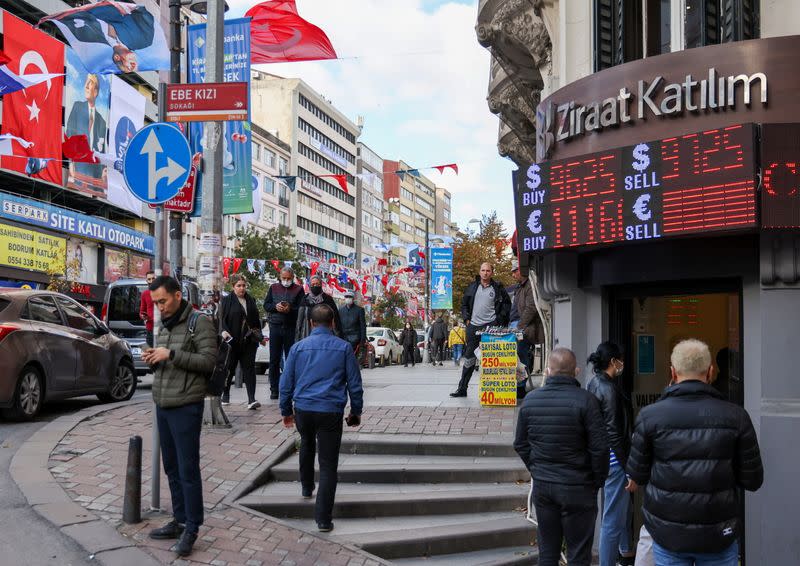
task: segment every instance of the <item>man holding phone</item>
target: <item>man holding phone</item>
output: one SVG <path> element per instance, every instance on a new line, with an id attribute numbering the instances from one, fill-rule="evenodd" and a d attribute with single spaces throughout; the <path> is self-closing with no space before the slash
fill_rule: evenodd
<path id="1" fill-rule="evenodd" d="M 350 413 L 346 419 L 348 426 L 359 426 L 363 405 L 363 391 L 359 364 L 349 343 L 333 334 L 331 327 L 334 317 L 334 311 L 327 305 L 317 305 L 311 311 L 312 333 L 293 346 L 287 358 L 283 374 L 280 380 L 280 405 L 284 426 L 290 428 L 296 425 L 301 437 L 299 456 L 300 479 L 303 498 L 313 497 L 315 472 L 314 466 L 315 452 L 319 448 L 319 488 L 316 499 L 315 518 L 320 532 L 330 532 L 333 528 L 332 516 L 337 482 L 338 458 L 343 430 L 343 417 L 348 397 L 350 401 Z"/>
<path id="2" fill-rule="evenodd" d="M 294 342 L 298 313 L 305 295 L 303 287 L 294 282 L 294 271 L 290 268 L 284 268 L 280 273 L 280 281 L 270 286 L 264 302 L 264 307 L 269 325 L 270 362 L 269 367 L 270 399 L 278 399 L 278 392 L 281 360 L 283 355 L 288 355 L 290 349 Z"/>

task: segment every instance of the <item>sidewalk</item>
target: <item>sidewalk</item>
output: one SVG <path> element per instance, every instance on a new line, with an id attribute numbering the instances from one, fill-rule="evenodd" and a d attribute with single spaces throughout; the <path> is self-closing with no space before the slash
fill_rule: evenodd
<path id="1" fill-rule="evenodd" d="M 128 440 L 133 434 L 143 437 L 142 510 L 149 509 L 152 406 L 149 402 L 125 405 L 106 411 L 93 407 L 96 414 L 78 422 L 73 416 L 60 435 L 51 433 L 52 443 L 48 448 L 38 441 L 36 448 L 46 451 L 50 473 L 73 501 L 79 503 L 90 515 L 115 528 L 125 537 L 117 547 L 125 549 L 125 562 L 103 552 L 96 558 L 107 564 L 141 564 L 130 561 L 135 548 L 124 548 L 126 544 L 142 549 L 161 564 L 206 564 L 218 566 L 249 565 L 376 565 L 386 563 L 355 548 L 328 541 L 324 537 L 291 528 L 279 521 L 237 506 L 231 499 L 254 478 L 265 461 L 294 439 L 295 432 L 283 428 L 276 401 L 263 401 L 267 388 L 265 378 L 260 377 L 257 393 L 264 406 L 256 411 L 246 411 L 244 390 L 233 389 L 231 404 L 226 411 L 233 425 L 232 430 L 204 431 L 201 441 L 201 460 L 206 510 L 206 520 L 190 560 L 177 560 L 169 548 L 175 541 L 152 541 L 147 536 L 148 531 L 166 521 L 168 514 L 149 514 L 141 524 L 122 525 L 121 518 Z M 468 398 L 452 399 L 448 395 L 459 378 L 459 370 L 446 362 L 444 367 L 429 366 L 380 368 L 364 371 L 365 399 L 364 421 L 361 427 L 346 430 L 346 434 L 359 433 L 447 435 L 477 435 L 512 441 L 515 411 L 504 408 L 480 408 L 477 399 L 477 375 Z M 168 484 L 162 472 L 161 487 L 161 505 L 168 511 L 170 506 Z"/>

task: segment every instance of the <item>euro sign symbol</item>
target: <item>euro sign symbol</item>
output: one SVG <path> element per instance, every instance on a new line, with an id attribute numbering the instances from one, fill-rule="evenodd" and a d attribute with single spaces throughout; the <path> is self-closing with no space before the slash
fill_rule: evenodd
<path id="1" fill-rule="evenodd" d="M 649 147 L 645 144 L 638 144 L 633 151 L 633 156 L 636 161 L 633 162 L 632 167 L 639 172 L 645 171 L 650 166 L 650 159 L 648 155 Z"/>
<path id="2" fill-rule="evenodd" d="M 541 210 L 537 209 L 532 211 L 528 219 L 527 224 L 528 227 L 533 234 L 537 234 L 541 233 L 543 227 L 540 222 L 541 214 L 542 214 Z"/>
<path id="3" fill-rule="evenodd" d="M 634 213 L 640 221 L 645 221 L 649 220 L 652 216 L 652 212 L 649 207 L 651 196 L 648 194 L 641 194 L 634 203 L 633 210 Z"/>
<path id="4" fill-rule="evenodd" d="M 533 164 L 527 169 L 527 174 L 528 180 L 526 184 L 529 189 L 536 189 L 540 186 L 541 182 L 541 178 L 539 174 L 540 168 L 539 164 Z"/>

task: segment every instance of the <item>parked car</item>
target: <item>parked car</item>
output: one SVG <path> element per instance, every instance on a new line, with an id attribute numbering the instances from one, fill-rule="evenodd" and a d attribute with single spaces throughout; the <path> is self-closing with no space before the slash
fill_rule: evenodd
<path id="1" fill-rule="evenodd" d="M 142 279 L 131 279 L 123 278 L 109 284 L 106 290 L 101 317 L 111 331 L 122 338 L 129 344 L 133 357 L 136 375 L 143 375 L 149 373 L 149 368 L 141 357 L 142 351 L 146 346 L 146 327 L 139 314 L 141 295 L 147 287 L 146 281 Z M 199 289 L 196 283 L 185 280 L 182 284 L 183 295 L 195 308 L 199 308 L 200 298 Z"/>
<path id="2" fill-rule="evenodd" d="M 415 358 L 415 363 L 421 363 L 423 359 L 423 355 L 426 347 L 426 342 L 425 333 L 421 330 L 416 330 L 417 338 L 417 348 L 415 352 L 416 360 Z"/>
<path id="3" fill-rule="evenodd" d="M 270 359 L 269 344 L 269 325 L 265 323 L 262 333 L 266 340 L 265 344 L 259 344 L 256 354 L 255 361 L 255 369 L 257 375 L 265 375 L 268 371 Z"/>
<path id="4" fill-rule="evenodd" d="M 109 328 L 78 303 L 65 295 L 53 292 L 11 289 L 0 289 L 0 407 L 4 416 L 19 420 L 28 420 L 34 418 L 44 403 L 52 400 L 94 394 L 103 402 L 116 402 L 130 399 L 135 392 L 137 383 L 131 350 L 126 341 L 112 333 Z"/>
<path id="5" fill-rule="evenodd" d="M 376 356 L 380 361 L 381 365 L 385 366 L 390 365 L 395 362 L 401 364 L 402 352 L 402 346 L 400 345 L 397 337 L 391 329 L 383 327 L 371 327 L 367 329 L 367 337 L 369 342 L 373 344 Z"/>

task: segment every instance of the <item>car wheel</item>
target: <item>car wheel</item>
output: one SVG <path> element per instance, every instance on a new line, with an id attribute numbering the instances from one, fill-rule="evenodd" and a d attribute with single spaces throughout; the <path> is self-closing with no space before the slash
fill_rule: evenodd
<path id="1" fill-rule="evenodd" d="M 137 381 L 132 367 L 123 361 L 117 368 L 112 378 L 107 391 L 97 395 L 100 400 L 107 403 L 114 402 L 119 402 L 129 400 L 135 392 L 137 385 Z"/>
<path id="2" fill-rule="evenodd" d="M 11 408 L 3 411 L 4 416 L 10 419 L 19 421 L 32 420 L 39 412 L 44 400 L 43 380 L 40 372 L 34 366 L 28 366 L 22 370 L 17 383 Z"/>

